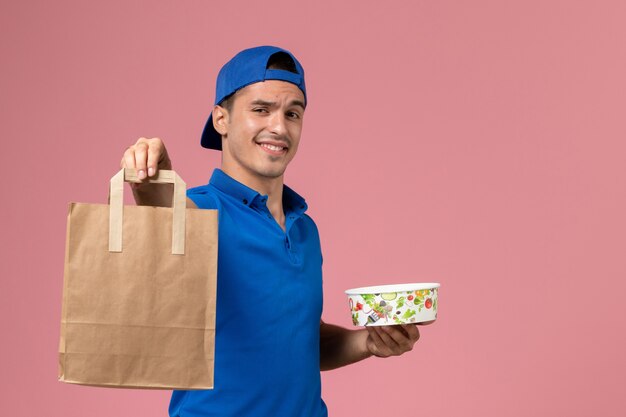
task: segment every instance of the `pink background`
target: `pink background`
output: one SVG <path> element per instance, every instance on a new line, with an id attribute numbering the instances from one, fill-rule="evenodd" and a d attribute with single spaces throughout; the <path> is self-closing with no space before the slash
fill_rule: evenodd
<path id="1" fill-rule="evenodd" d="M 160 136 L 166 141 L 176 169 L 191 186 L 205 183 L 219 162 L 219 153 L 200 149 L 199 136 L 214 97 L 214 80 L 221 65 L 241 48 L 276 43 L 293 51 L 306 67 L 310 100 L 300 152 L 288 172 L 287 182 L 306 196 L 321 232 L 325 262 L 325 321 L 351 326 L 343 290 L 360 285 L 418 281 L 442 282 L 439 321 L 424 329 L 414 351 L 400 358 L 371 360 L 323 374 L 323 394 L 332 415 L 527 416 L 618 416 L 624 413 L 626 250 L 625 140 L 626 136 L 626 7 L 623 1 L 389 1 L 166 2 L 2 1 L 0 12 L 1 165 L 3 169 L 1 311 L 2 413 L 14 416 L 165 416 L 169 392 L 101 389 L 66 385 L 56 380 L 66 214 L 69 201 L 105 202 L 108 178 L 116 172 L 123 150 L 141 136 Z"/>

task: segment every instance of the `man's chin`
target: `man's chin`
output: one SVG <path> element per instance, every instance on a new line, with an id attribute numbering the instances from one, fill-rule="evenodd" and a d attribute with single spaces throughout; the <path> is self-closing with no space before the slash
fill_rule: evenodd
<path id="1" fill-rule="evenodd" d="M 256 172 L 261 176 L 265 178 L 272 179 L 276 179 L 281 178 L 284 174 L 286 167 L 281 167 L 283 168 L 275 169 L 263 169 Z"/>

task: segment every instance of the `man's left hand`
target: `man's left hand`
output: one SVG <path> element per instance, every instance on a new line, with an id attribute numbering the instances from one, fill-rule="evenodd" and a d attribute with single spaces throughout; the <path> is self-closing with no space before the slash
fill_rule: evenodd
<path id="1" fill-rule="evenodd" d="M 420 334 L 417 325 L 413 324 L 405 324 L 394 326 L 365 326 L 369 334 L 366 343 L 368 349 L 374 356 L 381 357 L 397 356 L 412 350 L 415 343 L 419 340 Z"/>

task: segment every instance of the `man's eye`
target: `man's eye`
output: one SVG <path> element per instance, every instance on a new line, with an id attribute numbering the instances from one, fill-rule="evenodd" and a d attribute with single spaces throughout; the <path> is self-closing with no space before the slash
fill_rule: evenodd
<path id="1" fill-rule="evenodd" d="M 253 112 L 266 113 L 267 111 L 267 109 L 263 108 L 255 108 L 254 107 Z"/>
<path id="2" fill-rule="evenodd" d="M 287 115 L 290 118 L 296 119 L 300 118 L 300 115 L 298 113 L 294 112 L 288 112 Z"/>

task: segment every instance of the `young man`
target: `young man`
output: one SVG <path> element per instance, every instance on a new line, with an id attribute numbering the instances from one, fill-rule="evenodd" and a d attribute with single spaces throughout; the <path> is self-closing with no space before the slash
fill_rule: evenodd
<path id="1" fill-rule="evenodd" d="M 349 330 L 322 322 L 322 259 L 318 232 L 313 220 L 305 214 L 307 206 L 303 198 L 283 184 L 284 172 L 298 149 L 307 100 L 303 68 L 290 52 L 276 47 L 264 46 L 241 51 L 224 66 L 218 74 L 215 104 L 200 141 L 203 147 L 222 151 L 222 168 L 214 171 L 209 184 L 188 190 L 188 207 L 219 210 L 219 239 L 215 363 L 215 389 L 206 391 L 176 391 L 172 394 L 170 416 L 254 416 L 327 416 L 326 406 L 321 398 L 320 371 L 337 368 L 372 356 L 385 357 L 409 352 L 420 336 L 416 325 L 375 327 L 358 330 Z M 157 138 L 141 138 L 125 152 L 121 166 L 138 169 L 139 177 L 144 179 L 172 166 L 163 142 Z M 147 183 L 132 185 L 137 204 L 171 206 L 172 189 Z M 247 306 L 260 303 L 254 310 Z"/>

